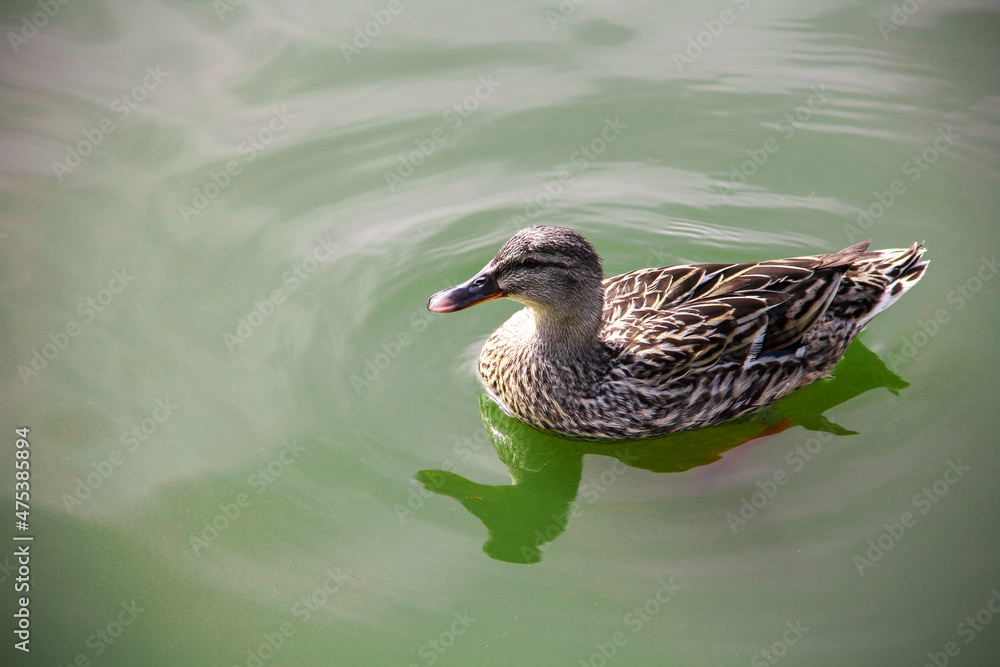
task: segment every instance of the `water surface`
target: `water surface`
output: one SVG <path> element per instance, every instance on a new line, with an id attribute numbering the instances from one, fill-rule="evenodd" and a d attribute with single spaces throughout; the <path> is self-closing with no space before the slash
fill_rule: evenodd
<path id="1" fill-rule="evenodd" d="M 997 181 L 1000 158 L 999 14 L 990 2 L 924 3 L 900 15 L 890 2 L 536 3 L 309 3 L 223 2 L 57 3 L 6 3 L 0 69 L 0 289 L 3 293 L 3 458 L 14 462 L 15 427 L 30 428 L 31 500 L 28 532 L 31 551 L 31 655 L 12 650 L 13 616 L 6 615 L 3 651 L 13 664 L 398 665 L 920 665 L 949 650 L 955 665 L 993 665 L 1000 650 L 1000 632 L 989 606 L 1000 584 L 997 531 Z M 652 264 L 743 261 L 831 251 L 868 238 L 880 249 L 926 240 L 931 267 L 921 284 L 869 326 L 834 380 L 743 425 L 654 443 L 587 447 L 533 434 L 483 402 L 474 366 L 483 340 L 518 306 L 499 301 L 447 316 L 425 311 L 429 294 L 474 275 L 516 229 L 535 222 L 572 226 L 595 242 L 609 276 Z M 5 610 L 14 607 L 13 540 L 1 559 Z M 14 467 L 4 464 L 0 483 L 8 510 L 14 510 Z"/>

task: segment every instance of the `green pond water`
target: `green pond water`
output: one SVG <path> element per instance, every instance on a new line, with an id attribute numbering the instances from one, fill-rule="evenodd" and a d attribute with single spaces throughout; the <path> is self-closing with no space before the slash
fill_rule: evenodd
<path id="1" fill-rule="evenodd" d="M 2 659 L 4 665 L 942 665 L 1000 665 L 1000 532 L 998 528 L 998 177 L 1000 169 L 1000 13 L 992 2 L 551 2 L 547 3 L 93 2 L 3 2 L 0 54 L 0 423 Z M 580 443 L 542 434 L 504 416 L 483 394 L 475 369 L 482 341 L 519 306 L 500 300 L 447 316 L 426 312 L 428 295 L 475 274 L 515 230 L 534 222 L 572 226 L 596 244 L 608 274 L 677 263 L 746 261 L 834 251 L 869 238 L 880 249 L 926 241 L 931 267 L 922 282 L 865 330 L 836 373 L 748 421 L 639 443 Z M 25 624 L 30 654 L 15 648 Z"/>

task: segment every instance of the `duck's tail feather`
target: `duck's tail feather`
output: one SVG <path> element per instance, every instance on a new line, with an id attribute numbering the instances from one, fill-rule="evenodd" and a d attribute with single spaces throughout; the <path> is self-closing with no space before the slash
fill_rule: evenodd
<path id="1" fill-rule="evenodd" d="M 849 280 L 877 297 L 869 311 L 858 318 L 859 328 L 868 323 L 871 319 L 894 303 L 920 280 L 924 274 L 929 263 L 921 258 L 925 249 L 922 243 L 915 243 L 907 249 L 892 249 L 868 252 L 852 265 L 846 276 Z"/>

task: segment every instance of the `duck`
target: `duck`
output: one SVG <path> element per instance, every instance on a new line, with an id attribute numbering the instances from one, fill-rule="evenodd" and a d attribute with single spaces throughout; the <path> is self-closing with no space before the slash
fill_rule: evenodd
<path id="1" fill-rule="evenodd" d="M 869 240 L 833 253 L 735 264 L 709 263 L 640 269 L 605 279 L 601 259 L 593 245 L 576 230 L 554 225 L 535 225 L 516 232 L 482 270 L 467 281 L 433 294 L 426 305 L 432 313 L 450 313 L 498 298 L 508 298 L 524 305 L 484 341 L 477 366 L 488 395 L 505 413 L 536 428 L 575 438 L 603 440 L 639 439 L 698 428 L 742 418 L 817 380 L 828 378 L 851 341 L 880 312 L 892 305 L 921 279 L 927 269 L 922 242 L 903 249 L 869 251 Z"/>

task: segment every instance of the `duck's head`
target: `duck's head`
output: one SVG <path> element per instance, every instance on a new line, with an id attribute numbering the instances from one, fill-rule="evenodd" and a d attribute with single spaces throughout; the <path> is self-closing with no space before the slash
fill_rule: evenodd
<path id="1" fill-rule="evenodd" d="M 561 318 L 583 314 L 600 317 L 603 300 L 601 260 L 594 248 L 585 238 L 573 230 L 556 226 L 533 226 L 519 231 L 502 247 L 496 256 L 477 274 L 467 281 L 434 294 L 429 300 L 428 309 L 434 312 L 452 312 L 496 298 L 506 297 L 532 307 L 538 313 Z"/>

